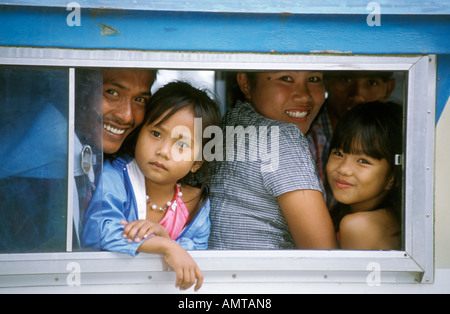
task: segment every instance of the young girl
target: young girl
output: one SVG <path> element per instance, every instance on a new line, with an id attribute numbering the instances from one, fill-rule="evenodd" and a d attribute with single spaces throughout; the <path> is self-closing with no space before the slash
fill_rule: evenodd
<path id="1" fill-rule="evenodd" d="M 390 250 L 401 249 L 401 166 L 395 164 L 396 155 L 401 156 L 402 150 L 402 108 L 394 103 L 387 103 L 375 102 L 356 106 L 339 121 L 330 143 L 330 152 L 326 169 L 328 183 L 338 203 L 332 209 L 333 219 L 340 243 L 341 249 L 380 250 Z"/>
<path id="2" fill-rule="evenodd" d="M 324 89 L 321 72 L 313 71 L 272 71 L 266 72 L 237 73 L 236 79 L 244 99 L 228 112 L 222 122 L 222 129 L 227 130 L 238 130 L 236 136 L 247 136 L 243 133 L 260 132 L 251 137 L 258 140 L 245 140 L 245 147 L 239 147 L 239 141 L 234 141 L 235 146 L 230 148 L 234 136 L 227 131 L 225 160 L 211 163 L 208 170 L 209 185 L 211 189 L 211 235 L 209 243 L 211 249 L 298 249 L 332 249 L 337 247 L 336 239 L 330 215 L 326 206 L 314 164 L 304 135 L 324 101 Z M 243 148 L 249 153 L 256 147 L 259 151 L 259 158 L 252 160 L 239 158 L 238 151 Z M 266 152 L 262 147 L 270 147 L 270 165 L 261 155 Z"/>
<path id="3" fill-rule="evenodd" d="M 203 276 L 197 265 L 185 250 L 206 249 L 210 231 L 208 190 L 204 185 L 200 188 L 189 186 L 183 182 L 189 174 L 197 171 L 203 163 L 201 154 L 204 143 L 194 138 L 194 118 L 201 118 L 203 128 L 220 123 L 220 111 L 216 103 L 210 99 L 206 93 L 182 82 L 172 82 L 158 90 L 151 98 L 143 125 L 134 131 L 127 139 L 117 157 L 111 161 L 105 162 L 102 177 L 103 188 L 97 190 L 87 212 L 82 237 L 83 247 L 100 248 L 106 250 L 128 254 L 134 256 L 139 252 L 162 254 L 177 276 L 176 286 L 186 290 L 196 282 L 195 291 L 202 286 Z"/>

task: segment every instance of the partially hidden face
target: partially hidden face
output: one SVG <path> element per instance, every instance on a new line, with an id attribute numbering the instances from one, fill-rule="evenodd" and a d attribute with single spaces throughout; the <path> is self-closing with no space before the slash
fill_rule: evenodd
<path id="1" fill-rule="evenodd" d="M 395 87 L 395 80 L 385 80 L 381 77 L 360 75 L 341 75 L 343 76 L 329 78 L 327 83 L 329 95 L 327 105 L 330 111 L 338 117 L 343 117 L 345 113 L 358 104 L 379 101 L 384 102 L 389 98 Z"/>

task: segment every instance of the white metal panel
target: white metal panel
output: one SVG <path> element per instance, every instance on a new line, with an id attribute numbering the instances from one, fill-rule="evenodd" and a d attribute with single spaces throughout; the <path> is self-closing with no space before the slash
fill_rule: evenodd
<path id="1" fill-rule="evenodd" d="M 73 239 L 73 222 L 74 202 L 73 204 L 74 196 L 75 182 L 71 179 L 74 178 L 74 159 L 75 115 L 75 69 L 70 67 L 69 72 L 69 82 L 68 93 L 69 97 L 68 102 L 69 106 L 68 111 L 68 178 L 69 178 L 67 186 L 68 186 L 67 199 L 67 224 L 66 247 L 66 251 L 72 251 Z"/>
<path id="2" fill-rule="evenodd" d="M 295 54 L 259 53 L 238 53 L 147 51 L 119 50 L 96 50 L 74 49 L 40 48 L 1 47 L 0 52 L 0 64 L 54 66 L 85 67 L 123 67 L 169 69 L 202 70 L 344 70 L 408 71 L 422 56 L 418 55 L 404 56 L 394 56 L 359 55 L 332 53 Z"/>
<path id="3" fill-rule="evenodd" d="M 286 282 L 320 282 L 324 283 L 337 282 L 357 283 L 367 281 L 373 271 L 372 265 L 377 265 L 380 275 L 380 283 L 418 283 L 421 279 L 422 269 L 408 256 L 403 252 L 315 251 L 194 251 L 190 252 L 210 282 L 234 283 L 255 282 L 265 283 Z M 53 286 L 66 286 L 71 273 L 70 264 L 76 263 L 80 271 L 80 285 L 145 284 L 150 282 L 155 284 L 174 283 L 175 279 L 173 272 L 167 271 L 167 266 L 159 256 L 142 254 L 135 258 L 110 252 L 88 253 L 74 253 L 55 254 L 14 254 L 0 256 L 1 273 L 0 278 L 0 287 Z"/>
<path id="4" fill-rule="evenodd" d="M 431 282 L 433 277 L 433 247 L 434 239 L 433 235 L 434 193 L 434 144 L 435 102 L 436 60 L 434 56 L 428 56 L 420 59 L 410 70 L 408 80 L 407 136 L 405 159 L 405 222 L 406 250 L 426 272 L 424 281 Z"/>

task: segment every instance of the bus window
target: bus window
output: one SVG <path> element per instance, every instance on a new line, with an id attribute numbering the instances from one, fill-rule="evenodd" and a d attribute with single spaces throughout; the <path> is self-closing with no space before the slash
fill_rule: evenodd
<path id="1" fill-rule="evenodd" d="M 3 165 L 0 171 L 0 213 L 2 217 L 0 232 L 0 253 L 45 252 L 60 252 L 80 248 L 79 236 L 81 232 L 84 213 L 96 184 L 95 176 L 101 170 L 102 156 L 101 125 L 102 125 L 101 98 L 102 70 L 84 69 L 77 69 L 75 80 L 75 124 L 71 126 L 74 132 L 69 136 L 70 120 L 69 69 L 26 67 L 1 67 L 0 72 L 0 96 L 3 100 L 1 120 L 1 137 L 0 159 Z M 73 153 L 73 172 L 69 170 L 69 151 Z M 69 199 L 68 188 L 73 187 L 73 201 Z M 69 173 L 73 175 L 73 179 L 68 180 Z"/>
<path id="2" fill-rule="evenodd" d="M 101 141 L 102 127 L 101 102 L 102 68 L 110 67 L 131 68 L 135 67 L 177 72 L 192 71 L 215 79 L 212 86 L 198 85 L 212 90 L 215 95 L 219 94 L 224 112 L 233 106 L 232 77 L 236 71 L 317 70 L 325 74 L 332 71 L 392 71 L 395 79 L 395 88 L 388 100 L 403 105 L 403 154 L 396 157 L 396 163 L 403 170 L 402 229 L 401 250 L 375 251 L 333 250 L 329 251 L 302 250 L 246 251 L 224 251 L 190 252 L 205 268 L 212 281 L 229 274 L 236 274 L 236 269 L 254 274 L 256 279 L 264 282 L 267 268 L 280 275 L 292 272 L 294 281 L 322 280 L 327 277 L 327 282 L 365 282 L 369 264 L 376 263 L 383 269 L 382 283 L 433 282 L 433 221 L 434 125 L 436 66 L 436 56 L 399 56 L 395 55 L 375 56 L 298 55 L 238 53 L 162 52 L 144 51 L 137 55 L 131 51 L 103 51 L 2 47 L 4 65 L 0 67 L 1 124 L 0 215 L 0 253 L 31 252 L 53 252 L 86 250 L 79 247 L 79 239 L 83 226 L 84 208 L 89 202 L 89 189 L 102 189 L 97 179 L 102 169 L 103 155 Z M 109 282 L 111 270 L 127 273 L 141 272 L 146 283 L 149 279 L 148 270 L 160 272 L 160 257 L 144 254 L 136 259 L 106 252 L 78 253 L 52 254 L 52 258 L 65 268 L 67 259 L 79 261 L 87 277 L 98 278 L 98 283 Z M 20 255 L 0 254 L 2 265 L 15 267 L 9 272 L 4 270 L 1 275 L 22 274 L 27 275 L 31 266 L 47 264 L 48 254 L 32 254 L 24 264 L 15 262 L 24 258 Z M 48 285 L 55 285 L 53 275 L 62 271 L 46 265 L 50 280 Z M 185 76 L 168 77 L 165 81 L 158 75 L 161 85 L 173 79 L 186 79 Z M 104 270 L 105 259 L 113 268 Z M 128 282 L 135 283 L 132 275 Z M 325 106 L 331 96 L 329 91 Z"/>
<path id="3" fill-rule="evenodd" d="M 225 105 L 225 93 L 226 83 L 221 78 L 221 71 L 193 70 L 171 70 L 161 69 L 157 71 L 157 79 L 154 83 L 151 89 L 153 93 L 166 84 L 173 81 L 184 81 L 189 83 L 195 87 L 204 90 L 213 98 L 217 101 L 223 113 L 226 110 Z"/>
<path id="4" fill-rule="evenodd" d="M 0 177 L 0 253 L 23 252 L 44 252 L 65 251 L 66 235 L 67 176 L 67 155 L 68 143 L 67 139 L 68 89 L 68 73 L 67 69 L 20 67 L 0 67 L 0 99 L 2 99 L 0 121 L 0 160 L 1 164 Z"/>
<path id="5" fill-rule="evenodd" d="M 309 148 L 317 169 L 328 207 L 336 224 L 337 233 L 343 212 L 348 212 L 351 203 L 347 203 L 338 205 L 326 177 L 326 168 L 329 155 L 329 146 L 336 127 L 340 119 L 344 117 L 349 110 L 359 104 L 374 102 L 383 103 L 388 102 L 394 106 L 398 105 L 398 116 L 395 125 L 397 132 L 390 137 L 396 139 L 395 143 L 399 145 L 392 148 L 400 157 L 403 153 L 402 138 L 404 139 L 403 127 L 406 104 L 404 97 L 404 85 L 406 72 L 398 71 L 372 71 L 342 70 L 338 71 L 323 71 L 323 83 L 326 94 L 325 100 L 322 106 L 310 128 L 305 134 L 308 140 Z M 394 213 L 393 218 L 386 220 L 396 226 L 395 244 L 390 244 L 389 249 L 401 250 L 403 241 L 400 227 L 403 223 L 402 184 L 402 173 L 401 162 L 395 165 L 395 181 L 399 183 L 394 189 L 390 189 L 388 203 L 387 196 L 382 206 L 389 206 L 389 214 Z M 227 100 L 232 100 L 226 105 L 230 108 L 234 107 L 236 100 L 247 101 L 236 82 L 236 72 L 226 72 L 227 82 Z M 211 189 L 221 201 L 212 200 L 212 204 L 220 204 L 236 197 L 233 193 L 223 193 L 214 191 L 219 186 L 227 185 L 227 177 L 221 174 L 212 180 L 214 184 Z M 226 209 L 234 204 L 231 201 L 224 206 L 216 209 L 220 213 L 227 214 L 232 211 L 234 217 L 238 217 L 235 224 L 244 219 L 245 213 L 239 218 L 239 206 L 246 200 L 242 199 L 237 201 L 237 206 L 231 210 Z M 226 244 L 214 242 L 218 238 L 224 239 L 226 237 L 215 234 L 213 236 L 213 248 L 232 249 L 236 238 L 230 238 Z M 277 227 L 271 220 L 263 222 L 279 232 L 283 232 L 286 236 L 281 243 L 288 243 L 294 248 L 293 243 L 289 242 L 289 229 Z M 275 247 L 264 243 L 257 247 L 252 246 L 252 242 L 241 245 L 239 249 L 271 249 Z M 212 205 L 211 221 L 213 225 L 224 217 L 219 214 L 213 213 L 215 209 Z M 263 219 L 263 214 L 258 214 L 260 209 L 255 206 L 250 210 L 257 219 Z M 258 230 L 253 233 L 255 237 L 264 233 Z M 252 231 L 246 229 L 244 234 L 248 234 Z M 388 162 L 394 164 L 394 158 Z M 231 185 L 239 185 L 238 181 Z M 379 243 L 379 247 L 387 247 Z M 230 170 L 225 167 L 225 173 Z M 249 76 L 248 71 L 242 70 Z M 248 158 L 244 162 L 251 162 Z M 373 211 L 378 207 L 369 209 Z M 357 201 L 364 201 L 364 198 Z"/>

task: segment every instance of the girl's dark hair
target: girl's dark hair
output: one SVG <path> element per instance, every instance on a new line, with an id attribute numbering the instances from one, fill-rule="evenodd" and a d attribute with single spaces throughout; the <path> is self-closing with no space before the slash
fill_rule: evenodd
<path id="1" fill-rule="evenodd" d="M 135 157 L 135 149 L 139 133 L 143 127 L 153 123 L 162 117 L 158 124 L 159 125 L 163 123 L 178 111 L 187 107 L 191 107 L 195 118 L 202 118 L 202 133 L 209 126 L 216 125 L 220 125 L 221 117 L 220 109 L 218 105 L 208 94 L 206 90 L 202 90 L 195 88 L 188 83 L 180 81 L 176 81 L 167 84 L 154 93 L 146 106 L 146 112 L 143 124 L 135 129 L 127 138 L 119 151 L 118 155 L 126 154 L 132 157 Z M 209 196 L 209 191 L 205 183 L 197 181 L 197 187 L 201 187 L 201 198 L 196 208 L 190 217 L 194 218 L 198 211 L 204 204 Z M 185 184 L 193 185 L 189 174 L 179 181 Z M 202 137 L 202 148 L 210 139 Z M 162 115 L 170 109 L 170 110 L 163 118 Z"/>
<path id="2" fill-rule="evenodd" d="M 341 150 L 347 154 L 364 154 L 378 160 L 385 159 L 388 163 L 390 170 L 394 175 L 394 183 L 392 188 L 386 197 L 378 207 L 382 207 L 391 208 L 396 216 L 399 222 L 401 221 L 401 196 L 402 170 L 401 166 L 395 164 L 395 155 L 401 155 L 403 150 L 402 137 L 403 139 L 403 109 L 400 105 L 390 102 L 378 102 L 360 104 L 351 109 L 338 123 L 330 141 L 329 154 L 335 149 Z M 346 205 L 338 203 L 332 210 L 332 215 L 336 230 L 338 230 L 340 219 L 350 212 Z"/>

